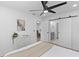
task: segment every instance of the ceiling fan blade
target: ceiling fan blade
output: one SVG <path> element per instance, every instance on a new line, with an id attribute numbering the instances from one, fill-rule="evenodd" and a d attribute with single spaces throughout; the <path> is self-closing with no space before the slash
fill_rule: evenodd
<path id="1" fill-rule="evenodd" d="M 44 12 L 43 12 L 39 15 L 41 16 Z"/>
<path id="2" fill-rule="evenodd" d="M 45 11 L 47 9 L 46 4 L 48 2 L 42 1 L 41 2 Z"/>
<path id="3" fill-rule="evenodd" d="M 28 10 L 31 11 L 44 11 L 42 10 Z"/>
<path id="4" fill-rule="evenodd" d="M 45 5 L 49 2 L 48 1 L 44 1 Z"/>
<path id="5" fill-rule="evenodd" d="M 48 9 L 52 9 L 63 5 L 67 4 L 67 2 L 64 2 L 59 4 L 49 7 L 48 8 Z"/>
<path id="6" fill-rule="evenodd" d="M 48 10 L 48 11 L 48 12 L 55 13 L 57 12 L 50 10 Z"/>

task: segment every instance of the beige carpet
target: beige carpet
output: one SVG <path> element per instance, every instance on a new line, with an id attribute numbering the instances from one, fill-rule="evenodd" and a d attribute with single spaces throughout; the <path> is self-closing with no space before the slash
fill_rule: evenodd
<path id="1" fill-rule="evenodd" d="M 50 49 L 50 48 L 54 45 L 46 42 L 41 42 L 41 43 L 34 46 L 28 49 L 18 52 L 5 56 L 8 57 L 39 57 L 40 56 Z"/>

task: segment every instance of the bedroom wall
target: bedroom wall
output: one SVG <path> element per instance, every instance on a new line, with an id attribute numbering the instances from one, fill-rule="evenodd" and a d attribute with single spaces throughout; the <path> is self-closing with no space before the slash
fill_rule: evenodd
<path id="1" fill-rule="evenodd" d="M 45 41 L 49 41 L 48 37 L 49 38 L 48 34 L 49 36 L 48 31 L 48 21 L 43 21 L 45 22 L 42 22 L 40 26 L 41 30 L 41 40 Z"/>
<path id="2" fill-rule="evenodd" d="M 69 15 L 78 15 L 78 17 L 75 17 L 75 18 L 62 19 L 59 21 L 59 27 L 61 28 L 59 30 L 60 33 L 59 33 L 60 38 L 58 40 L 55 41 L 51 41 L 55 43 L 62 45 L 61 45 L 69 48 L 72 48 L 77 50 L 79 50 L 79 10 L 71 11 L 72 12 L 64 13 L 64 14 L 59 14 L 58 15 L 57 14 L 50 17 L 50 16 L 48 18 L 47 17 L 45 19 L 43 19 L 44 21 L 42 22 L 42 24 L 41 24 L 41 29 L 43 32 L 42 32 L 42 38 L 44 38 L 42 40 L 44 39 L 46 41 L 49 40 L 48 38 L 49 38 L 49 36 L 45 36 L 45 35 L 49 35 L 46 32 L 48 32 L 48 30 L 45 30 L 49 28 L 49 26 L 46 27 L 45 25 L 47 25 L 48 24 L 48 20 L 50 20 L 50 19 L 58 18 L 59 17 L 69 16 Z M 45 31 L 43 31 L 44 29 Z M 46 34 L 44 34 L 45 32 Z M 47 20 L 45 21 L 45 20 Z M 44 37 L 43 37 L 44 36 Z"/>
<path id="3" fill-rule="evenodd" d="M 23 44 L 27 43 L 27 44 L 31 43 L 29 44 L 36 42 L 36 31 L 35 33 L 36 27 L 36 21 L 39 20 L 38 18 L 30 14 L 25 13 L 18 10 L 13 9 L 1 6 L 0 7 L 0 56 L 4 55 L 5 53 L 14 49 L 14 46 L 12 42 L 12 37 L 11 37 L 14 32 L 17 32 L 21 35 L 30 35 L 31 37 L 31 41 L 28 42 L 28 40 L 24 43 Z M 26 23 L 26 28 L 25 26 L 26 30 L 22 32 L 18 32 L 17 29 L 17 22 L 16 24 L 18 18 L 19 19 L 23 19 L 21 18 L 25 19 Z M 21 43 L 21 42 L 22 41 L 18 42 Z"/>

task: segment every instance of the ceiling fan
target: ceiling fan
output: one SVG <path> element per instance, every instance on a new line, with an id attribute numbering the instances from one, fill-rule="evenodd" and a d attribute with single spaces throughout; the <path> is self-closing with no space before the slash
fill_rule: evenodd
<path id="1" fill-rule="evenodd" d="M 43 8 L 43 10 L 29 10 L 32 11 L 41 11 L 43 12 L 39 15 L 41 16 L 41 15 L 49 12 L 52 13 L 57 13 L 54 11 L 50 9 L 53 9 L 60 6 L 67 4 L 67 2 L 63 2 L 59 4 L 48 7 L 46 4 L 49 2 L 47 1 L 41 1 Z"/>

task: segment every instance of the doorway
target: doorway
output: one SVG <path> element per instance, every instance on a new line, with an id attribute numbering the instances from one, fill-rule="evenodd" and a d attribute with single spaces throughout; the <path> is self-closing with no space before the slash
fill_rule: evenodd
<path id="1" fill-rule="evenodd" d="M 52 20 L 50 21 L 49 22 L 49 27 L 48 25 L 49 33 L 49 38 L 50 42 L 53 41 L 58 40 L 56 39 L 60 39 L 59 38 L 58 25 L 59 24 L 56 20 Z"/>
<path id="2" fill-rule="evenodd" d="M 37 24 L 37 28 L 36 33 L 37 41 L 40 41 L 41 39 L 41 31 L 40 26 L 40 22 L 39 21 L 35 24 Z"/>

